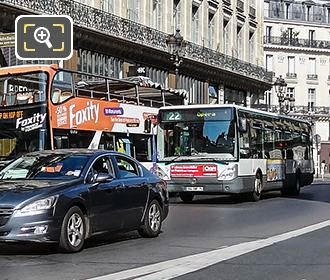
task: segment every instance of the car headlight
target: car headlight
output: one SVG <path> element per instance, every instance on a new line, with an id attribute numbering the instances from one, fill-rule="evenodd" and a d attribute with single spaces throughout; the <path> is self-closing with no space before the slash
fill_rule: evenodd
<path id="1" fill-rule="evenodd" d="M 27 205 L 21 209 L 20 209 L 15 212 L 15 216 L 23 216 L 36 215 L 41 213 L 46 210 L 50 209 L 54 207 L 57 201 L 58 195 L 56 195 L 44 199 L 38 200 Z"/>
<path id="2" fill-rule="evenodd" d="M 234 165 L 234 166 L 226 168 L 220 175 L 218 178 L 218 180 L 230 180 L 234 179 L 237 175 L 237 165 Z"/>

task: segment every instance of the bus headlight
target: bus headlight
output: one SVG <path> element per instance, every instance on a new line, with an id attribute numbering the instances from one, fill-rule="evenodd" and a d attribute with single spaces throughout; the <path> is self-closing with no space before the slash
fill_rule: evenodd
<path id="1" fill-rule="evenodd" d="M 235 178 L 236 176 L 237 178 L 237 165 L 235 165 L 231 167 L 228 167 L 222 172 L 218 178 L 218 180 L 231 180 Z"/>
<path id="2" fill-rule="evenodd" d="M 158 167 L 157 166 L 156 173 L 157 176 L 165 181 L 168 181 L 169 179 L 168 175 L 161 169 Z"/>

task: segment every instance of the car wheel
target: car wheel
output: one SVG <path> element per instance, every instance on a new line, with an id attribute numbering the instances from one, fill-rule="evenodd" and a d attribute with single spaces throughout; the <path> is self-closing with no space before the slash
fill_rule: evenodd
<path id="1" fill-rule="evenodd" d="M 188 193 L 179 193 L 179 196 L 182 201 L 186 203 L 192 202 L 193 198 L 194 198 L 194 194 Z"/>
<path id="2" fill-rule="evenodd" d="M 80 208 L 76 206 L 72 207 L 66 214 L 62 223 L 60 240 L 59 244 L 59 248 L 67 252 L 76 252 L 80 251 L 83 247 L 85 239 L 86 230 L 86 226 L 84 216 Z"/>
<path id="3" fill-rule="evenodd" d="M 162 222 L 162 210 L 157 200 L 152 200 L 148 207 L 144 217 L 144 219 L 142 227 L 138 230 L 139 234 L 143 237 L 150 238 L 157 237 L 159 234 L 161 230 Z"/>
<path id="4" fill-rule="evenodd" d="M 260 200 L 263 187 L 262 177 L 260 173 L 257 173 L 256 176 L 254 183 L 254 190 L 250 195 L 251 200 L 256 202 Z"/>

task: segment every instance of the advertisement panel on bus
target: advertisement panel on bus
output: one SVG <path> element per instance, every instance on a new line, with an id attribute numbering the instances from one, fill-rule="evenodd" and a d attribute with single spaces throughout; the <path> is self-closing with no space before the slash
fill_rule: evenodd
<path id="1" fill-rule="evenodd" d="M 132 104 L 125 104 L 117 102 L 112 102 L 100 100 L 81 98 L 77 97 L 62 104 L 51 106 L 51 124 L 53 128 L 87 130 L 97 131 L 118 132 L 126 133 L 129 129 L 129 133 L 144 133 L 144 121 L 158 114 L 158 109 L 144 106 L 139 106 Z"/>

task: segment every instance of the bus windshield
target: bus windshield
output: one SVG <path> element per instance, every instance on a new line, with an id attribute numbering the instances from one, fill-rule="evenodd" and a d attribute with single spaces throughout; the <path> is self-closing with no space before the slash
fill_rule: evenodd
<path id="1" fill-rule="evenodd" d="M 47 74 L 44 72 L 38 72 L 34 73 L 28 73 L 16 75 L 4 76 L 0 76 L 0 107 L 4 107 L 42 102 L 46 100 L 46 94 Z"/>
<path id="2" fill-rule="evenodd" d="M 190 111 L 182 110 L 179 112 L 173 112 L 174 116 L 165 112 L 161 112 L 161 127 L 163 131 L 164 141 L 164 151 L 162 156 L 163 160 L 171 160 L 175 157 L 182 156 L 183 158 L 187 157 L 192 157 L 205 158 L 209 157 L 213 158 L 230 159 L 236 158 L 236 151 L 235 147 L 236 139 L 236 128 L 231 109 L 216 109 L 211 110 L 207 109 L 208 110 L 188 110 Z M 176 119 L 176 121 L 171 121 L 172 117 Z"/>

